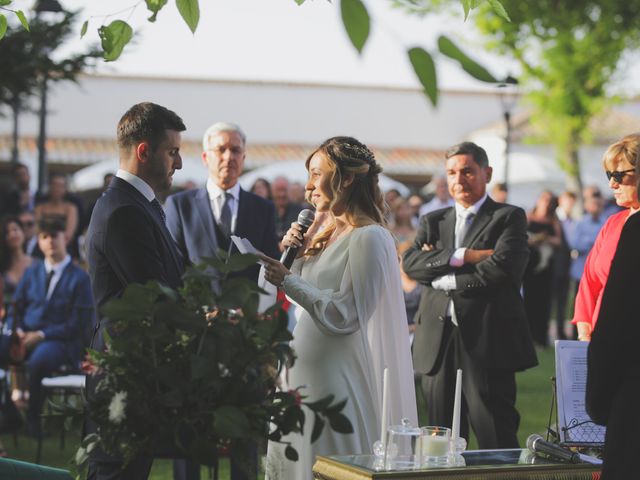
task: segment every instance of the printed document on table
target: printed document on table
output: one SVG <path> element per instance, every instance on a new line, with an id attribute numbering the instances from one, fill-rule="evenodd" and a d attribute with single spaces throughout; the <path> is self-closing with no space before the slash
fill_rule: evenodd
<path id="1" fill-rule="evenodd" d="M 560 442 L 571 444 L 604 444 L 605 428 L 592 422 L 586 411 L 585 402 L 587 371 L 587 354 L 588 342 L 564 340 L 555 341 L 557 404 Z"/>

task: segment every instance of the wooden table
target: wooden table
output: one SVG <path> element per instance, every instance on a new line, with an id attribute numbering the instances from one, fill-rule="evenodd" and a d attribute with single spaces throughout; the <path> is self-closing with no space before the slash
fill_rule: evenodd
<path id="1" fill-rule="evenodd" d="M 399 479 L 408 480 L 441 479 L 488 480 L 486 479 L 515 480 L 531 479 L 536 480 L 598 480 L 600 476 L 600 466 L 587 464 L 567 464 L 536 457 L 527 450 L 514 449 L 504 450 L 468 451 L 463 454 L 467 466 L 440 468 L 424 468 L 408 470 L 386 470 L 376 464 L 376 458 L 370 455 L 340 456 L 318 456 L 313 469 L 314 478 L 320 480 L 342 480 Z"/>

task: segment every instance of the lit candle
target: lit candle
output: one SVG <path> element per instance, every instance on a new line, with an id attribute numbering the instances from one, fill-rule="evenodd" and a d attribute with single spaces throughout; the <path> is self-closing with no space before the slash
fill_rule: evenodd
<path id="1" fill-rule="evenodd" d="M 431 434 L 423 435 L 422 448 L 423 455 L 427 457 L 438 457 L 447 456 L 449 452 L 449 438 L 446 429 L 442 429 L 438 432 L 437 430 Z"/>
<path id="2" fill-rule="evenodd" d="M 454 402 L 454 406 L 452 424 L 452 438 L 454 442 L 456 441 L 459 436 L 460 428 L 460 417 L 461 403 L 462 373 L 462 369 L 457 369 L 456 382 Z"/>
<path id="3" fill-rule="evenodd" d="M 383 449 L 386 448 L 386 434 L 388 427 L 388 414 L 387 410 L 388 406 L 388 368 L 385 368 L 383 374 L 383 388 L 381 418 L 381 442 Z"/>

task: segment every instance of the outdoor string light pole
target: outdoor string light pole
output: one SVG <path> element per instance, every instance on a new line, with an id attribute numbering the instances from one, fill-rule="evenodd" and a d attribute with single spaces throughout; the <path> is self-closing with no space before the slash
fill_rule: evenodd
<path id="1" fill-rule="evenodd" d="M 505 122 L 505 139 L 504 170 L 504 184 L 508 189 L 509 175 L 509 164 L 510 158 L 511 136 L 512 130 L 511 115 L 512 111 L 516 104 L 518 98 L 517 94 L 518 82 L 514 77 L 508 75 L 504 80 L 497 85 L 498 91 L 503 113 L 503 117 Z"/>
<path id="2" fill-rule="evenodd" d="M 47 167 L 46 136 L 47 100 L 47 81 L 49 73 L 46 65 L 48 61 L 48 52 L 45 46 L 41 52 L 42 58 L 39 60 L 44 67 L 42 72 L 40 102 L 39 117 L 39 132 L 37 144 L 38 152 L 38 191 L 43 192 L 46 185 L 48 176 Z M 34 6 L 34 10 L 37 16 L 41 18 L 49 13 L 58 14 L 64 11 L 58 0 L 38 0 Z"/>

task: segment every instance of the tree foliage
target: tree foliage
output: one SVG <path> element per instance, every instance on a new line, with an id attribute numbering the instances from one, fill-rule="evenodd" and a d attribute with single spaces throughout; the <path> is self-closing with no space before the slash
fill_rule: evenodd
<path id="1" fill-rule="evenodd" d="M 49 23 L 36 16 L 28 23 L 29 30 L 26 29 L 26 19 L 22 13 L 21 27 L 8 29 L 0 44 L 0 63 L 2 70 L 0 77 L 0 107 L 9 106 L 15 119 L 19 112 L 28 108 L 29 98 L 38 94 L 44 77 L 53 81 L 75 81 L 78 74 L 87 68 L 100 53 L 96 47 L 91 47 L 85 52 L 75 54 L 60 60 L 54 59 L 54 51 L 65 43 L 74 33 L 73 26 L 79 14 L 72 12 L 62 12 L 60 20 L 54 23 Z M 6 17 L 0 17 L 6 21 Z"/>
<path id="2" fill-rule="evenodd" d="M 578 147 L 589 140 L 589 122 L 610 100 L 607 90 L 616 77 L 622 55 L 627 51 L 640 46 L 640 30 L 637 23 L 637 14 L 640 10 L 640 0 L 573 0 L 569 1 L 539 0 L 528 2 L 517 0 L 502 0 L 511 21 L 507 21 L 488 7 L 474 18 L 481 31 L 488 39 L 488 47 L 516 59 L 524 72 L 520 82 L 529 88 L 527 98 L 534 107 L 533 122 L 540 139 L 555 146 L 560 164 L 571 176 L 576 187 L 580 188 Z"/>

